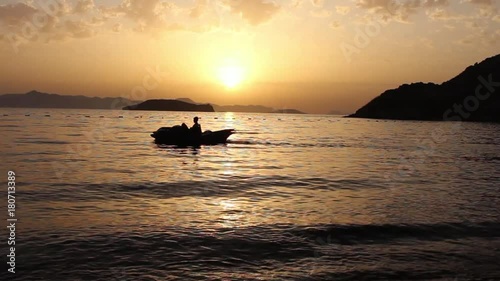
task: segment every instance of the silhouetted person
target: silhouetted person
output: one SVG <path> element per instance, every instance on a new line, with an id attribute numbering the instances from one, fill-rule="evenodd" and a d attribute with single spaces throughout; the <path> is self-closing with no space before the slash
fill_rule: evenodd
<path id="1" fill-rule="evenodd" d="M 201 126 L 198 122 L 199 118 L 198 117 L 194 117 L 193 122 L 194 120 L 194 125 L 190 128 L 191 134 L 195 140 L 201 140 L 202 131 Z"/>
<path id="2" fill-rule="evenodd" d="M 189 131 L 189 127 L 184 123 L 182 123 L 181 127 L 183 132 L 187 134 Z"/>

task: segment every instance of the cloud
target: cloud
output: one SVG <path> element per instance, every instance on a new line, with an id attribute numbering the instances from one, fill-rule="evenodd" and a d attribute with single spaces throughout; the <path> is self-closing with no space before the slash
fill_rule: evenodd
<path id="1" fill-rule="evenodd" d="M 320 9 L 322 10 L 315 10 L 311 11 L 311 14 L 313 17 L 322 18 L 330 17 L 332 14 L 333 13 L 329 11 L 324 9 Z"/>
<path id="2" fill-rule="evenodd" d="M 302 6 L 304 1 L 302 0 L 292 0 L 291 3 L 291 7 L 294 8 L 298 8 Z"/>
<path id="3" fill-rule="evenodd" d="M 342 27 L 341 23 L 337 21 L 334 21 L 330 23 L 329 26 L 329 27 L 333 29 L 337 29 L 341 27 Z"/>
<path id="4" fill-rule="evenodd" d="M 101 23 L 94 23 L 94 21 L 81 19 L 76 20 L 68 18 L 50 17 L 48 23 L 42 28 L 37 32 L 41 40 L 46 42 L 59 41 L 64 41 L 70 39 L 81 39 L 90 38 L 96 35 L 99 31 L 98 26 Z"/>
<path id="5" fill-rule="evenodd" d="M 124 0 L 121 4 L 117 9 L 117 11 L 123 13 L 127 17 L 132 20 L 137 24 L 136 30 L 144 31 L 151 29 L 157 29 L 167 25 L 165 18 L 166 14 L 174 5 L 160 0 Z"/>
<path id="6" fill-rule="evenodd" d="M 63 41 L 69 39 L 76 39 L 89 38 L 94 36 L 105 27 L 111 31 L 117 31 L 114 26 L 106 24 L 110 18 L 106 10 L 96 6 L 93 0 L 77 0 L 73 5 L 69 5 L 67 0 L 46 0 L 44 1 L 33 1 L 33 6 L 25 3 L 20 3 L 8 5 L 0 5 L 0 32 L 9 36 L 3 36 L 3 40 L 8 40 L 11 44 L 19 45 L 25 43 L 38 41 L 43 42 Z M 125 16 L 124 11 L 118 15 Z"/>
<path id="7" fill-rule="evenodd" d="M 251 25 L 260 25 L 270 20 L 280 11 L 281 6 L 270 0 L 195 0 L 194 5 L 181 7 L 168 0 L 118 0 L 116 4 L 96 5 L 96 0 L 50 0 L 38 1 L 26 0 L 26 1 L 13 4 L 0 5 L 0 34 L 3 34 L 2 39 L 11 38 L 10 34 L 14 34 L 23 42 L 39 40 L 46 41 L 64 40 L 72 38 L 89 38 L 104 30 L 111 32 L 120 32 L 126 29 L 142 32 L 149 32 L 153 34 L 159 34 L 163 32 L 185 31 L 196 32 L 208 32 L 220 26 L 220 8 L 224 8 L 225 11 L 239 16 Z"/>
<path id="8" fill-rule="evenodd" d="M 388 11 L 392 9 L 390 8 L 398 4 L 396 2 L 392 0 L 357 0 L 356 4 L 359 8 L 366 9 L 374 10 L 378 12 L 379 11 L 387 10 Z"/>
<path id="9" fill-rule="evenodd" d="M 138 32 L 149 32 L 155 35 L 165 32 L 183 31 L 198 32 L 206 32 L 211 31 L 214 27 L 218 26 L 218 21 L 213 18 L 211 14 L 214 10 L 209 7 L 207 0 L 196 0 L 194 7 L 182 8 L 170 2 L 166 2 L 163 0 L 124 0 L 119 6 L 105 9 L 105 13 L 109 15 L 108 17 L 114 17 L 118 18 L 123 17 L 132 21 L 136 26 L 132 29 Z M 175 20 L 179 15 L 186 16 L 196 23 L 189 25 L 189 21 L 180 23 Z M 247 11 L 243 9 L 245 16 Z M 200 20 L 205 23 L 199 24 Z M 248 8 L 248 6 L 243 6 L 243 8 Z"/>
<path id="10" fill-rule="evenodd" d="M 207 0 L 197 0 L 196 3 L 195 7 L 191 8 L 189 14 L 190 17 L 194 18 L 198 18 L 204 14 L 206 12 L 208 3 L 207 4 Z"/>
<path id="11" fill-rule="evenodd" d="M 373 13 L 378 14 L 385 20 L 393 20 L 401 22 L 409 22 L 410 16 L 418 13 L 421 8 L 425 8 L 442 7 L 449 5 L 449 0 L 415 0 L 403 2 L 399 2 L 394 0 L 356 0 L 357 7 L 368 10 Z"/>
<path id="12" fill-rule="evenodd" d="M 95 7 L 94 1 L 92 0 L 78 0 L 73 10 L 74 13 L 79 14 L 83 14 L 94 9 Z"/>
<path id="13" fill-rule="evenodd" d="M 46 24 L 40 27 L 39 32 L 49 34 L 58 30 L 60 27 L 59 23 L 61 21 L 59 17 L 48 16 Z"/>
<path id="14" fill-rule="evenodd" d="M 468 21 L 470 22 L 465 22 L 465 25 L 467 28 L 474 29 L 480 28 L 479 24 L 477 22 L 473 21 Z"/>
<path id="15" fill-rule="evenodd" d="M 461 39 L 460 40 L 455 43 L 458 43 L 464 45 L 468 45 L 474 43 L 476 40 L 475 36 L 471 35 L 466 36 L 465 38 Z"/>
<path id="16" fill-rule="evenodd" d="M 431 7 L 448 6 L 450 4 L 449 0 L 423 0 L 425 1 L 421 1 L 423 7 Z"/>
<path id="17" fill-rule="evenodd" d="M 336 12 L 341 15 L 346 15 L 350 12 L 351 8 L 348 6 L 336 6 L 335 9 L 336 7 Z"/>
<path id="18" fill-rule="evenodd" d="M 60 17 L 71 14 L 72 10 L 73 10 L 72 6 L 67 2 L 70 0 L 46 0 L 44 1 L 32 1 L 37 8 L 39 13 L 43 13 L 53 17 Z"/>
<path id="19" fill-rule="evenodd" d="M 500 32 L 497 31 L 495 32 L 488 31 L 484 29 L 483 29 L 478 32 L 472 33 L 466 36 L 462 39 L 454 43 L 457 43 L 463 45 L 469 45 L 473 44 L 477 47 L 482 46 L 493 46 L 499 43 L 500 39 Z"/>
<path id="20" fill-rule="evenodd" d="M 91 25 L 86 22 L 81 20 L 75 21 L 67 20 L 65 23 L 65 28 L 67 32 L 69 37 L 78 38 L 88 38 L 93 36 L 97 33 L 96 32 Z"/>
<path id="21" fill-rule="evenodd" d="M 426 11 L 426 14 L 430 19 L 435 20 L 443 21 L 460 20 L 464 20 L 467 18 L 466 17 L 459 15 L 453 14 L 446 10 L 442 8 L 436 8 L 434 9 L 430 9 Z"/>
<path id="22" fill-rule="evenodd" d="M 239 14 L 241 17 L 252 25 L 258 25 L 268 21 L 279 11 L 281 7 L 273 2 L 267 2 L 264 0 L 230 0 L 225 2 L 230 8 L 232 13 Z"/>
<path id="23" fill-rule="evenodd" d="M 12 26 L 17 25 L 23 22 L 32 17 L 38 10 L 34 7 L 24 3 L 17 3 L 15 4 L 0 5 L 0 24 L 4 24 L 8 26 Z"/>
<path id="24" fill-rule="evenodd" d="M 467 2 L 473 4 L 489 6 L 492 6 L 493 4 L 493 0 L 466 0 L 462 2 Z"/>
<path id="25" fill-rule="evenodd" d="M 112 31 L 118 33 L 122 30 L 122 24 L 120 23 L 115 23 L 112 28 Z"/>
<path id="26" fill-rule="evenodd" d="M 319 8 L 323 7 L 324 3 L 324 0 L 311 0 L 312 5 L 316 7 L 320 7 Z"/>
<path id="27" fill-rule="evenodd" d="M 155 35 L 165 32 L 185 31 L 202 33 L 211 31 L 220 25 L 215 7 L 209 6 L 212 0 L 197 0 L 192 7 L 182 8 L 166 0 L 121 0 L 113 5 L 103 5 L 97 6 L 95 0 L 75 0 L 71 6 L 69 0 L 46 0 L 42 1 L 34 1 L 32 6 L 29 1 L 13 4 L 0 5 L 0 34 L 4 34 L 0 40 L 11 40 L 15 37 L 17 42 L 25 42 L 36 41 L 49 42 L 61 40 L 87 38 L 94 36 L 103 30 L 117 33 L 127 29 L 142 32 L 148 32 Z M 231 0 L 231 6 L 226 6 L 226 10 L 241 14 L 243 18 L 253 24 L 258 24 L 270 19 L 279 8 L 276 4 L 260 1 L 241 1 Z"/>
<path id="28" fill-rule="evenodd" d="M 432 40 L 428 38 L 421 38 L 423 37 L 419 38 L 418 42 L 419 46 L 424 46 L 430 49 L 435 49 L 435 46 L 433 40 Z"/>

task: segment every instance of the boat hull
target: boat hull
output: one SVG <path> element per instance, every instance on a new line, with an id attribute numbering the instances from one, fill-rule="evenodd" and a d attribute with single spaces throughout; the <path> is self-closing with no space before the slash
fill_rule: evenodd
<path id="1" fill-rule="evenodd" d="M 190 133 L 179 126 L 173 127 L 164 127 L 159 129 L 150 135 L 154 138 L 156 144 L 187 146 L 212 145 L 222 144 L 227 143 L 227 139 L 234 133 L 234 129 L 228 129 L 217 131 L 205 131 L 199 139 L 192 137 Z"/>

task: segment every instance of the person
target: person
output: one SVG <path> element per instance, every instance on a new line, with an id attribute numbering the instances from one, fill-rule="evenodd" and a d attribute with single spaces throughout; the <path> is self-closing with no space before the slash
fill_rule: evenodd
<path id="1" fill-rule="evenodd" d="M 190 128 L 191 134 L 196 140 L 200 140 L 201 139 L 202 131 L 201 126 L 198 122 L 199 118 L 197 117 L 193 117 L 194 125 Z"/>
<path id="2" fill-rule="evenodd" d="M 185 131 L 186 135 L 189 131 L 189 128 L 184 122 L 183 124 L 182 122 L 181 127 L 184 133 Z"/>

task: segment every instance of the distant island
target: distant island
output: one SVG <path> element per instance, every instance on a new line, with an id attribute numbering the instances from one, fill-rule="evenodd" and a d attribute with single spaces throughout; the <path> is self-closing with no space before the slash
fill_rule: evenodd
<path id="1" fill-rule="evenodd" d="M 275 110 L 270 113 L 290 114 L 305 114 L 305 113 L 295 109 L 278 109 L 280 110 Z"/>
<path id="2" fill-rule="evenodd" d="M 25 94 L 8 94 L 0 95 L 0 107 L 23 108 L 60 108 L 83 109 L 120 109 L 124 106 L 138 103 L 134 101 L 123 98 L 114 98 L 108 97 L 104 98 L 94 97 L 89 97 L 80 95 L 76 96 L 53 94 L 44 93 L 33 90 Z"/>
<path id="3" fill-rule="evenodd" d="M 432 83 L 423 83 L 405 84 L 396 89 L 388 90 L 348 117 L 363 118 L 407 120 L 457 121 L 500 122 L 500 55 L 496 55 L 470 67 L 454 78 L 439 85 Z"/>
<path id="4" fill-rule="evenodd" d="M 274 108 L 258 105 L 228 105 L 224 106 L 213 104 L 214 107 L 217 112 L 234 112 L 255 113 L 270 113 L 274 111 Z"/>
<path id="5" fill-rule="evenodd" d="M 223 106 L 215 104 L 211 104 L 214 108 L 216 112 L 234 112 L 257 113 L 274 113 L 297 114 L 305 114 L 305 113 L 295 109 L 285 109 L 277 110 L 273 108 L 260 105 L 227 105 Z M 180 98 L 176 100 L 179 100 L 195 104 L 200 104 L 188 98 Z"/>
<path id="6" fill-rule="evenodd" d="M 124 107 L 123 110 L 138 110 L 161 111 L 186 111 L 209 112 L 215 112 L 214 108 L 209 104 L 196 104 L 187 102 L 180 100 L 157 99 L 155 100 L 148 100 L 138 104 Z"/>
<path id="7" fill-rule="evenodd" d="M 273 108 L 260 105 L 226 105 L 206 104 L 198 103 L 189 98 L 167 99 L 162 100 L 160 99 L 144 101 L 135 101 L 124 98 L 102 97 L 91 97 L 80 95 L 64 95 L 44 93 L 34 90 L 24 94 L 8 94 L 0 95 L 0 107 L 23 108 L 60 108 L 83 109 L 102 109 L 135 110 L 170 111 L 189 111 L 212 112 L 234 112 L 257 113 L 304 113 L 294 109 L 276 110 Z"/>

